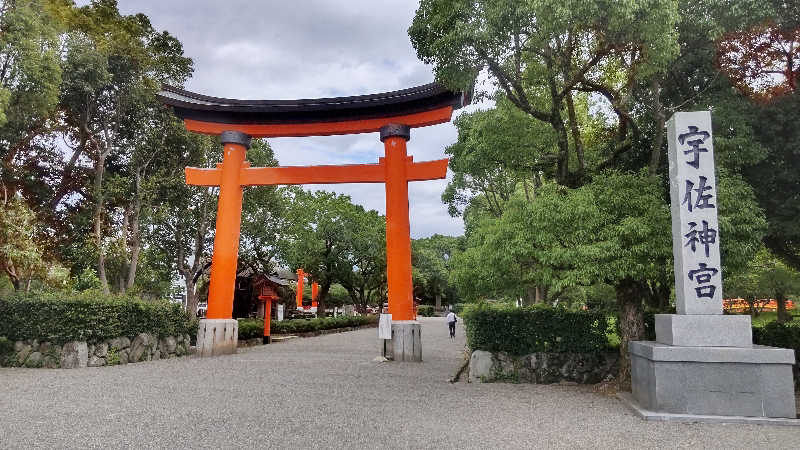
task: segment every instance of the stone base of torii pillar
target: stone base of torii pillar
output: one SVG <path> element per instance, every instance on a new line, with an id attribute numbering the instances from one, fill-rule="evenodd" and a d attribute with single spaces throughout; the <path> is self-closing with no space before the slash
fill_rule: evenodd
<path id="1" fill-rule="evenodd" d="M 387 359 L 395 361 L 418 362 L 422 362 L 421 326 L 419 322 L 411 320 L 407 321 L 392 321 L 391 326 L 391 339 L 381 339 L 382 355 Z"/>
<path id="2" fill-rule="evenodd" d="M 198 326 L 196 356 L 203 357 L 207 357 L 219 355 L 236 353 L 238 342 L 238 321 L 234 319 L 201 319 Z"/>

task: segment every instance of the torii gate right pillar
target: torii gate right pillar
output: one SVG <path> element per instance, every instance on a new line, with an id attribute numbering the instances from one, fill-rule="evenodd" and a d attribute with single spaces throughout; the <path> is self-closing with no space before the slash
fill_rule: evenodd
<path id="1" fill-rule="evenodd" d="M 385 147 L 385 161 L 387 276 L 389 313 L 392 317 L 392 339 L 382 343 L 384 356 L 390 357 L 396 361 L 422 361 L 421 342 L 421 326 L 415 319 L 413 297 L 408 191 L 407 158 L 406 143 L 410 138 L 410 128 L 405 125 L 390 124 L 380 128 L 380 138 Z"/>

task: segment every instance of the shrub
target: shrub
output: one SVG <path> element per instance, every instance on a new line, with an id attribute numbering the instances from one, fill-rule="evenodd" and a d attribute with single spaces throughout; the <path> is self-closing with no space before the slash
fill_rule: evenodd
<path id="1" fill-rule="evenodd" d="M 796 362 L 800 364 L 800 324 L 792 323 L 786 324 L 782 324 L 775 322 L 770 322 L 765 325 L 753 327 L 753 337 L 756 344 L 776 347 L 794 349 Z M 793 369 L 794 377 L 795 389 L 800 392 L 800 368 L 796 364 Z"/>
<path id="2" fill-rule="evenodd" d="M 14 350 L 14 343 L 6 338 L 7 337 L 0 336 L 0 365 L 6 365 L 7 359 L 15 355 Z"/>
<path id="3" fill-rule="evenodd" d="M 188 334 L 196 334 L 197 323 L 183 309 L 180 305 L 164 301 L 147 302 L 124 296 L 108 296 L 92 292 L 76 294 L 53 294 L 17 295 L 0 299 L 0 334 L 12 340 L 36 339 L 61 344 L 72 340 L 95 342 L 122 336 L 132 337 L 142 333 L 149 333 L 160 337 Z"/>
<path id="4" fill-rule="evenodd" d="M 484 350 L 494 352 L 507 352 L 514 355 L 521 355 L 537 352 L 587 352 L 606 351 L 609 346 L 606 334 L 609 327 L 608 320 L 602 312 L 583 311 L 571 311 L 565 309 L 539 306 L 520 308 L 501 306 L 491 306 L 485 302 L 466 308 L 462 314 L 465 325 L 468 346 L 474 350 Z"/>
<path id="5" fill-rule="evenodd" d="M 263 319 L 238 319 L 238 339 L 245 339 L 258 338 L 263 336 Z"/>
<path id="6" fill-rule="evenodd" d="M 753 327 L 753 335 L 755 344 L 794 349 L 797 357 L 800 351 L 800 326 L 789 324 L 782 324 L 775 322 L 771 322 L 761 327 Z"/>
<path id="7" fill-rule="evenodd" d="M 434 316 L 434 307 L 431 305 L 419 305 L 417 308 L 417 314 L 424 317 L 430 317 Z"/>
<path id="8" fill-rule="evenodd" d="M 280 321 L 271 321 L 270 329 L 272 335 L 281 334 L 289 334 L 364 325 L 374 323 L 378 320 L 378 316 L 345 316 L 321 318 L 317 318 L 309 320 L 301 319 L 296 319 Z M 263 336 L 263 319 L 239 319 L 239 339 L 249 339 Z"/>

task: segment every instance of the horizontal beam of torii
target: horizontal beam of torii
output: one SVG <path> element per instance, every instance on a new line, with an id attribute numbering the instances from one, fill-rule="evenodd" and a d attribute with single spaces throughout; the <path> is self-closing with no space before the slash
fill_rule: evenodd
<path id="1" fill-rule="evenodd" d="M 243 162 L 239 177 L 241 186 L 284 185 L 355 183 L 385 183 L 387 166 L 384 158 L 380 156 L 378 164 L 323 165 L 315 166 L 299 166 L 265 167 L 253 168 L 248 161 Z M 448 163 L 448 159 L 420 162 L 413 162 L 413 156 L 408 156 L 406 160 L 406 181 L 420 181 L 445 178 Z M 222 178 L 222 164 L 217 164 L 217 168 L 202 168 L 186 167 L 186 184 L 201 186 L 219 186 Z"/>

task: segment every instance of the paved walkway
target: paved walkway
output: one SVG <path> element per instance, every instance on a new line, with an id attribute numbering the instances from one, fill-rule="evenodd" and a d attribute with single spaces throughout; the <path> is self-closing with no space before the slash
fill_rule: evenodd
<path id="1" fill-rule="evenodd" d="M 615 399 L 591 392 L 588 387 L 535 385 L 447 383 L 459 363 L 464 344 L 463 328 L 459 325 L 457 341 L 449 340 L 443 318 L 423 319 L 423 363 L 378 363 L 371 361 L 378 353 L 377 331 L 373 329 L 296 340 L 244 350 L 236 355 L 207 359 L 184 358 L 123 366 L 72 370 L 0 369 L 0 448 L 434 448 L 438 449 L 575 448 L 800 448 L 800 429 L 792 427 L 647 423 L 633 416 Z"/>

